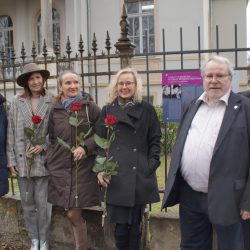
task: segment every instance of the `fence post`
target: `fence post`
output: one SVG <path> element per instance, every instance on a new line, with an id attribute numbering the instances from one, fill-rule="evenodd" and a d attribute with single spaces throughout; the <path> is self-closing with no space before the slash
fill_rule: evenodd
<path id="1" fill-rule="evenodd" d="M 125 3 L 123 6 L 123 11 L 120 23 L 121 31 L 121 36 L 118 40 L 114 46 L 115 46 L 119 53 L 121 68 L 125 68 L 126 67 L 131 66 L 131 59 L 133 56 L 134 48 L 136 47 L 135 44 L 132 43 L 128 37 L 128 29 L 129 25 L 127 19 L 127 15 L 125 7 Z"/>

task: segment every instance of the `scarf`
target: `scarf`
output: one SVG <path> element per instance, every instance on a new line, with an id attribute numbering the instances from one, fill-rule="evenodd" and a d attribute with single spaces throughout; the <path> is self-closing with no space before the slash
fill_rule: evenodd
<path id="1" fill-rule="evenodd" d="M 134 106 L 135 104 L 134 99 L 133 98 L 127 102 L 123 102 L 120 97 L 119 99 L 118 97 L 118 105 L 123 109 L 124 109 L 128 107 Z"/>
<path id="2" fill-rule="evenodd" d="M 81 101 L 83 97 L 82 96 L 80 92 L 79 94 L 76 94 L 78 95 L 72 98 L 70 98 L 63 100 L 62 99 L 62 104 L 65 110 L 68 110 L 70 107 L 72 103 Z"/>

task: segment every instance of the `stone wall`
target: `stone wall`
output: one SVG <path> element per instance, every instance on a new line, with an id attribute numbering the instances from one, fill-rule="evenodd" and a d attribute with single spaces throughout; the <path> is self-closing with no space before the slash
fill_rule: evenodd
<path id="1" fill-rule="evenodd" d="M 179 250 L 180 234 L 178 216 L 174 214 L 161 212 L 162 213 L 150 213 L 146 212 L 144 216 L 142 246 L 141 250 L 151 249 L 152 250 Z M 0 250 L 2 242 L 10 242 L 14 244 L 18 250 L 28 250 L 30 243 L 25 228 L 20 201 L 18 195 L 14 196 L 9 194 L 7 196 L 0 198 Z M 116 250 L 113 237 L 113 225 L 106 224 L 104 228 L 101 225 L 101 218 L 102 212 L 99 207 L 83 210 L 83 217 L 87 220 L 88 234 L 88 250 Z M 52 250 L 74 250 L 73 238 L 71 228 L 68 220 L 66 217 L 66 212 L 62 209 L 54 207 L 51 225 L 50 244 Z"/>
<path id="2" fill-rule="evenodd" d="M 20 200 L 18 195 L 8 195 L 0 198 L 0 243 L 6 242 L 15 245 L 17 249 L 24 250 L 29 249 L 30 243 L 25 227 Z M 87 220 L 88 236 L 88 250 L 115 250 L 114 240 L 112 234 L 112 227 L 106 223 L 105 229 L 101 225 L 101 220 L 102 212 L 99 207 L 83 210 L 83 217 Z M 74 249 L 73 235 L 70 224 L 66 216 L 66 212 L 62 209 L 53 207 L 50 236 L 50 250 L 69 250 Z"/>

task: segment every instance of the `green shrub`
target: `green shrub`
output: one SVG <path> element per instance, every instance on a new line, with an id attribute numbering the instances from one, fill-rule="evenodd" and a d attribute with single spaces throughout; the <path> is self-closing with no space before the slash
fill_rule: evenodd
<path id="1" fill-rule="evenodd" d="M 163 122 L 163 111 L 162 106 L 158 105 L 154 107 L 156 108 L 155 109 L 159 120 L 160 121 L 162 133 L 161 144 L 162 153 L 166 153 L 167 154 L 171 153 L 176 139 L 176 135 L 178 127 L 178 123 L 174 122 Z"/>

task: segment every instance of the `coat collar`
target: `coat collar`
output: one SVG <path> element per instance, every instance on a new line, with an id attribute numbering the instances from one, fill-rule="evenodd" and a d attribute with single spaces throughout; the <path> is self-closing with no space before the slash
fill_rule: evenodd
<path id="1" fill-rule="evenodd" d="M 143 103 L 137 103 L 133 106 L 129 107 L 127 111 L 123 110 L 119 105 L 116 99 L 112 104 L 108 105 L 111 107 L 107 110 L 107 114 L 112 113 L 110 114 L 114 114 L 117 118 L 119 122 L 125 123 L 134 128 L 135 126 L 130 118 L 134 118 L 134 119 L 138 120 L 141 118 L 143 110 Z"/>
<path id="2" fill-rule="evenodd" d="M 234 121 L 237 115 L 241 108 L 241 97 L 236 94 L 232 92 L 231 93 L 228 101 L 228 105 L 226 109 L 222 123 L 214 149 L 213 155 L 217 151 L 224 138 L 228 132 Z"/>
<path id="3" fill-rule="evenodd" d="M 31 129 L 33 125 L 31 117 L 32 117 L 32 109 L 30 100 L 26 98 L 20 96 L 18 97 L 19 103 L 19 108 L 21 111 L 23 115 L 26 126 L 30 127 Z M 49 107 L 52 101 L 52 99 L 51 101 L 52 96 L 47 90 L 45 96 L 41 96 L 40 100 L 39 100 L 37 108 L 35 114 L 36 115 L 40 116 L 42 119 L 43 120 L 47 113 Z M 40 127 L 41 123 L 37 125 Z"/>

